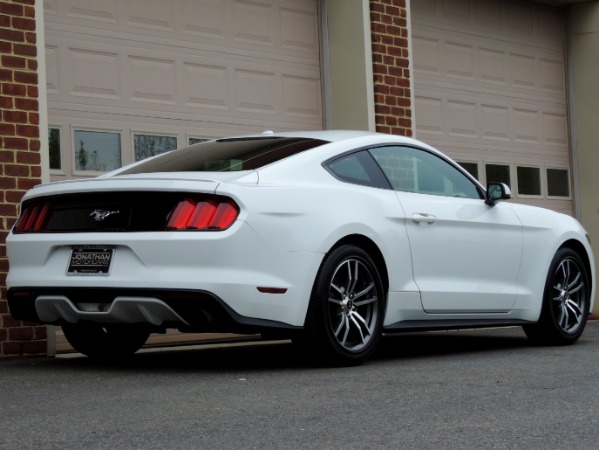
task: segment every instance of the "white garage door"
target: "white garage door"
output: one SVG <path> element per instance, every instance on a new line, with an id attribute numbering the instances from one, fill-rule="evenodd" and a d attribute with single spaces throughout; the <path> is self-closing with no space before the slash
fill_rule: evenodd
<path id="1" fill-rule="evenodd" d="M 59 179 L 93 175 L 156 153 L 183 146 L 198 139 L 274 130 L 323 129 L 320 74 L 318 0 L 45 0 L 44 5 L 52 179 Z"/>
<path id="2" fill-rule="evenodd" d="M 415 116 L 417 136 L 447 152 L 477 176 L 484 183 L 491 181 L 508 181 L 518 202 L 538 205 L 572 214 L 570 157 L 569 153 L 564 53 L 565 14 L 560 9 L 522 0 L 413 0 L 411 4 L 415 89 Z"/>

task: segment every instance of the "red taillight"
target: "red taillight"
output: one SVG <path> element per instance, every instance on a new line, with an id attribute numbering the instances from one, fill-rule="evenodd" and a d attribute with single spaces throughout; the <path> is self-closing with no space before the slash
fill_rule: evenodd
<path id="1" fill-rule="evenodd" d="M 37 202 L 26 206 L 25 206 L 19 219 L 15 227 L 15 232 L 39 232 L 44 230 L 44 228 L 50 207 L 49 202 Z"/>
<path id="2" fill-rule="evenodd" d="M 216 198 L 214 199 L 197 201 L 190 199 L 186 199 L 179 202 L 173 212 L 167 224 L 167 230 L 223 230 L 231 226 L 236 219 L 239 213 L 239 208 L 231 199 Z"/>

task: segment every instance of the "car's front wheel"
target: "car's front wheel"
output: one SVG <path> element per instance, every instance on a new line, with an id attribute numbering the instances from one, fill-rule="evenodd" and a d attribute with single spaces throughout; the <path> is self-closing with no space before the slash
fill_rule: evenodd
<path id="1" fill-rule="evenodd" d="M 149 336 L 150 332 L 146 326 L 138 324 L 125 325 L 109 324 L 100 324 L 88 322 L 79 322 L 76 324 L 64 324 L 62 327 L 65 337 L 74 349 L 83 354 L 93 358 L 110 359 L 121 359 L 134 353 L 143 346 Z"/>
<path id="2" fill-rule="evenodd" d="M 585 327 L 589 311 L 591 287 L 586 267 L 577 252 L 569 248 L 561 248 L 554 257 L 550 266 L 545 286 L 542 309 L 538 323 L 524 326 L 524 331 L 530 339 L 541 344 L 559 345 L 572 344 L 580 337 Z"/>
<path id="3" fill-rule="evenodd" d="M 338 365 L 357 365 L 365 361 L 374 351 L 381 337 L 383 320 L 385 312 L 386 297 L 378 270 L 371 257 L 362 249 L 353 245 L 342 245 L 331 252 L 325 259 L 320 269 L 314 285 L 306 323 L 306 337 L 311 349 L 323 362 Z"/>

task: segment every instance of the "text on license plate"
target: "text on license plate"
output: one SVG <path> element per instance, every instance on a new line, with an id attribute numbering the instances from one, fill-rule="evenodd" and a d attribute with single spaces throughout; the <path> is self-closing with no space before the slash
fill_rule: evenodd
<path id="1" fill-rule="evenodd" d="M 110 271 L 111 263 L 114 252 L 114 247 L 98 246 L 87 246 L 83 247 L 72 247 L 67 273 L 69 275 L 109 275 Z"/>

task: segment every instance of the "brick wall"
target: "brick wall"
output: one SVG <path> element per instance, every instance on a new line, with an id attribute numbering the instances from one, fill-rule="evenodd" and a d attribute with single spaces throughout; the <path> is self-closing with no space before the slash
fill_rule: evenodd
<path id="1" fill-rule="evenodd" d="M 34 354 L 44 354 L 46 350 L 46 327 L 15 321 L 9 313 L 6 298 L 6 277 L 8 269 L 5 240 L 8 233 L 17 218 L 18 204 L 23 194 L 29 189 L 40 182 L 41 175 L 39 129 L 36 31 L 34 0 L 0 0 L 0 201 L 0 358 L 13 355 Z"/>
<path id="2" fill-rule="evenodd" d="M 373 64 L 376 127 L 379 132 L 408 136 L 412 136 L 412 112 L 408 55 L 408 32 L 406 0 L 370 0 Z"/>

